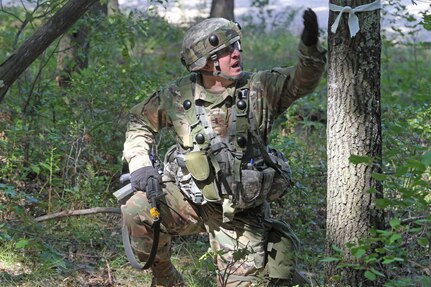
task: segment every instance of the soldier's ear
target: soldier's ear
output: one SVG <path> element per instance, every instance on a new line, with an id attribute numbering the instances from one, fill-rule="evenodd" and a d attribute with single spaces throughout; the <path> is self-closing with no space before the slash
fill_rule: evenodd
<path id="1" fill-rule="evenodd" d="M 205 65 L 202 69 L 203 70 L 212 71 L 213 69 L 213 65 L 210 64 L 213 62 L 207 61 Z"/>

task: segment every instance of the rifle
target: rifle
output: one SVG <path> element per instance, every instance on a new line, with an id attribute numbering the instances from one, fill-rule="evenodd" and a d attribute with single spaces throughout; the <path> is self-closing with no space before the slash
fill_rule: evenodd
<path id="1" fill-rule="evenodd" d="M 126 198 L 133 193 L 131 185 L 131 183 L 128 183 L 128 184 L 124 186 L 118 190 L 113 193 L 119 203 L 120 202 L 125 203 L 125 198 Z M 130 173 L 125 174 L 121 175 L 120 180 L 121 183 L 123 183 L 127 181 L 130 181 Z"/>

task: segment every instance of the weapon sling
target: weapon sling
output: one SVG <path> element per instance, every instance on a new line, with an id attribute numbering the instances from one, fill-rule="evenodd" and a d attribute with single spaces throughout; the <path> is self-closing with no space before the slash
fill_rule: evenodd
<path id="1" fill-rule="evenodd" d="M 150 213 L 154 221 L 152 226 L 153 232 L 153 242 L 149 257 L 143 267 L 136 259 L 134 253 L 131 246 L 130 237 L 128 229 L 123 218 L 122 231 L 122 239 L 124 247 L 125 252 L 128 260 L 133 267 L 139 270 L 143 270 L 147 269 L 151 267 L 154 261 L 157 252 L 160 234 L 160 213 L 158 207 L 157 196 L 159 187 L 158 180 L 154 178 L 149 178 L 147 185 L 147 189 L 146 193 L 151 205 Z"/>

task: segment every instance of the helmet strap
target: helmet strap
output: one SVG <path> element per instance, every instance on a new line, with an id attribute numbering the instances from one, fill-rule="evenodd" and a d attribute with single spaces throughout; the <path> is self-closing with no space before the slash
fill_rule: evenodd
<path id="1" fill-rule="evenodd" d="M 211 72 L 201 71 L 202 72 L 206 72 L 203 74 L 211 74 L 214 76 L 216 76 L 221 77 L 230 81 L 236 81 L 243 77 L 243 73 L 242 71 L 239 75 L 232 77 L 233 76 L 229 76 L 222 72 L 220 67 L 218 59 L 217 54 L 214 54 L 210 57 L 214 64 L 215 71 Z"/>

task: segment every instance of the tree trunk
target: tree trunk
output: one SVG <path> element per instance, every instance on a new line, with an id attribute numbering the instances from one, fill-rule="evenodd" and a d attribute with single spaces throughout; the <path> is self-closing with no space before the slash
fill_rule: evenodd
<path id="1" fill-rule="evenodd" d="M 234 13 L 234 0 L 213 0 L 212 3 L 210 13 L 210 18 L 220 17 L 223 18 L 233 21 L 235 20 Z"/>
<path id="2" fill-rule="evenodd" d="M 360 25 L 360 31 L 351 39 L 347 22 L 348 13 L 344 14 L 337 31 L 333 33 L 329 32 L 328 47 L 328 96 L 327 151 L 328 155 L 327 204 L 327 256 L 333 256 L 332 245 L 337 246 L 343 250 L 343 262 L 352 264 L 359 263 L 347 247 L 346 243 L 358 243 L 359 240 L 367 237 L 370 228 L 382 228 L 382 213 L 375 209 L 374 199 L 381 196 L 382 190 L 381 184 L 372 178 L 372 172 L 380 172 L 382 147 L 381 130 L 380 85 L 380 58 L 381 50 L 380 27 L 380 10 L 357 13 Z M 367 282 L 362 271 L 351 268 L 336 268 L 336 263 L 331 263 L 326 266 L 327 279 L 330 286 L 374 286 L 375 282 Z M 373 159 L 373 163 L 368 164 L 364 163 L 354 164 L 348 160 L 351 155 L 369 157 Z M 353 7 L 373 2 L 375 0 L 358 0 L 347 2 Z M 331 11 L 329 17 L 329 29 L 338 14 Z M 335 5 L 344 6 L 346 1 L 336 0 L 329 0 Z M 370 193 L 370 188 L 377 192 Z"/>
<path id="3" fill-rule="evenodd" d="M 109 16 L 114 15 L 119 12 L 119 4 L 118 0 L 110 0 L 108 1 L 107 14 Z"/>
<path id="4" fill-rule="evenodd" d="M 91 27 L 85 22 L 74 31 L 64 34 L 59 43 L 59 51 L 57 55 L 57 70 L 56 81 L 58 86 L 63 87 L 69 87 L 72 74 L 81 70 L 88 66 L 88 55 L 90 44 L 88 37 Z M 108 4 L 97 1 L 91 7 L 85 18 L 91 18 L 95 17 L 106 16 L 108 11 Z"/>
<path id="5" fill-rule="evenodd" d="M 70 0 L 51 18 L 30 37 L 1 64 L 0 65 L 0 102 L 2 101 L 9 88 L 20 75 L 24 71 L 30 66 L 33 61 L 54 41 L 77 21 L 89 8 L 89 7 L 98 0 Z"/>

